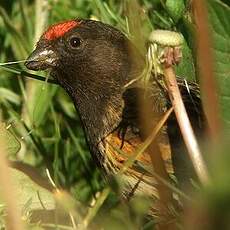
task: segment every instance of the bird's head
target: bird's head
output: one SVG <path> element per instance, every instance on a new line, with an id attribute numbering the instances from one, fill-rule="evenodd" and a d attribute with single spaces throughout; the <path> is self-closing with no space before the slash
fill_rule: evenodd
<path id="1" fill-rule="evenodd" d="M 122 104 L 122 94 L 124 91 L 124 87 L 129 81 L 138 76 L 142 72 L 144 64 L 143 58 L 122 32 L 110 26 L 97 21 L 89 20 L 70 20 L 56 24 L 48 28 L 41 37 L 37 44 L 36 48 L 28 58 L 25 64 L 28 69 L 35 70 L 44 70 L 49 69 L 50 73 L 71 96 L 79 112 L 82 119 L 86 126 L 104 126 L 112 128 L 116 122 L 117 118 L 116 116 L 120 116 Z M 100 119 L 105 125 L 99 123 L 92 125 L 94 119 Z"/>
<path id="2" fill-rule="evenodd" d="M 26 62 L 26 68 L 33 70 L 42 70 L 51 69 L 51 75 L 57 78 L 60 84 L 66 84 L 77 89 L 82 83 L 91 84 L 89 83 L 102 85 L 107 89 L 111 83 L 117 84 L 121 87 L 129 81 L 133 76 L 138 74 L 143 61 L 137 54 L 139 55 L 137 51 L 126 37 L 118 30 L 110 26 L 97 21 L 89 20 L 71 20 L 56 24 L 48 28 L 41 37 L 37 44 L 36 48 L 29 57 Z"/>

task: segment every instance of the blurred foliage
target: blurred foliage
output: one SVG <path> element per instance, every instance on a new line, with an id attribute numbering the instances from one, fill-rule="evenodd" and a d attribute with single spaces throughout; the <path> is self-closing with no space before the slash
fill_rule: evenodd
<path id="1" fill-rule="evenodd" d="M 7 128 L 4 123 L 0 123 L 0 140 L 4 141 L 5 147 L 6 148 L 5 150 L 9 156 L 12 155 L 14 155 L 20 150 L 21 146 L 19 141 L 14 135 L 14 134 L 7 130 Z"/>
<path id="2" fill-rule="evenodd" d="M 42 83 L 31 80 L 23 79 L 0 67 L 0 119 L 10 126 L 7 132 L 12 133 L 21 143 L 21 150 L 14 154 L 13 160 L 31 165 L 39 169 L 40 173 L 46 178 L 45 169 L 48 168 L 56 187 L 68 190 L 76 200 L 81 201 L 86 207 L 94 200 L 103 193 L 105 185 L 99 170 L 95 166 L 87 147 L 79 118 L 71 101 L 65 92 L 59 87 L 46 83 Z M 93 18 L 115 26 L 125 33 L 135 44 L 140 44 L 141 52 L 146 53 L 146 46 L 149 33 L 154 29 L 166 29 L 181 32 L 185 39 L 182 49 L 184 58 L 176 69 L 178 75 L 189 80 L 197 80 L 194 41 L 194 26 L 191 14 L 191 0 L 185 0 L 105 0 L 13 0 L 0 2 L 0 62 L 17 61 L 24 60 L 33 48 L 38 38 L 48 25 L 63 20 L 73 18 Z M 209 6 L 212 35 L 214 39 L 214 52 L 216 60 L 216 74 L 220 83 L 222 108 L 226 122 L 230 122 L 229 85 L 230 23 L 228 1 L 217 1 L 211 0 Z M 95 216 L 94 227 L 104 226 L 104 229 L 128 229 L 137 229 L 141 226 L 145 229 L 151 229 L 155 222 L 144 219 L 148 205 L 146 198 L 140 197 L 133 200 L 128 205 L 122 203 L 115 193 L 110 193 L 101 211 Z M 23 62 L 15 65 L 15 68 L 24 70 Z M 17 140 L 14 144 L 14 149 L 16 149 Z"/>
<path id="3" fill-rule="evenodd" d="M 213 48 L 215 60 L 215 74 L 217 78 L 218 83 L 220 92 L 220 99 L 222 112 L 224 121 L 227 129 L 230 129 L 230 93 L 229 89 L 230 85 L 230 70 L 229 66 L 230 58 L 230 41 L 229 43 L 230 35 L 230 7 L 224 4 L 220 4 L 219 2 L 215 1 L 210 1 L 209 6 L 210 26 L 212 34 L 213 42 Z"/>

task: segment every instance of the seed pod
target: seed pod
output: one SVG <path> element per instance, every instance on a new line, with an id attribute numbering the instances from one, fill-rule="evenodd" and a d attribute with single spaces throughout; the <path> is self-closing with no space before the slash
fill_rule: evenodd
<path id="1" fill-rule="evenodd" d="M 154 30 L 150 35 L 149 40 L 154 43 L 156 43 L 161 46 L 167 46 L 174 47 L 182 45 L 184 41 L 183 36 L 179 33 L 171 31 L 165 30 Z"/>

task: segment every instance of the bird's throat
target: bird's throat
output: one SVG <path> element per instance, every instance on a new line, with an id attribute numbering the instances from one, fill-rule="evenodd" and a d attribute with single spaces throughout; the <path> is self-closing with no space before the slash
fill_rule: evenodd
<path id="1" fill-rule="evenodd" d="M 121 121 L 122 116 L 123 104 L 122 97 L 103 94 L 97 94 L 99 95 L 92 94 L 88 97 L 79 97 L 79 91 L 74 95 L 75 99 L 74 100 L 75 106 L 78 112 L 84 127 L 87 138 L 90 143 L 95 146 L 100 142 L 115 129 L 116 129 Z"/>
<path id="2" fill-rule="evenodd" d="M 88 141 L 91 146 L 97 146 L 100 141 L 102 140 L 113 131 L 115 130 L 121 121 L 124 104 L 121 87 L 118 85 L 113 84 L 104 86 L 102 85 L 91 85 L 86 82 L 79 81 L 74 84 L 69 84 L 69 82 L 63 80 L 63 74 L 60 82 L 59 80 L 60 85 L 66 90 L 73 101 L 76 109 L 82 122 L 83 127 Z M 58 79 L 57 74 L 54 78 Z"/>

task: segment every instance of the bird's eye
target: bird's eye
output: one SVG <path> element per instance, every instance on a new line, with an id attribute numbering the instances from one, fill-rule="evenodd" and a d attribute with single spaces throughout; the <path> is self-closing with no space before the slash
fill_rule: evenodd
<path id="1" fill-rule="evenodd" d="M 72 37 L 69 41 L 70 44 L 72 48 L 78 48 L 81 44 L 81 39 L 78 37 Z"/>

